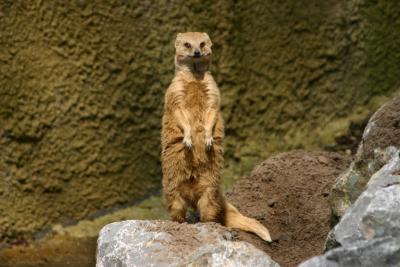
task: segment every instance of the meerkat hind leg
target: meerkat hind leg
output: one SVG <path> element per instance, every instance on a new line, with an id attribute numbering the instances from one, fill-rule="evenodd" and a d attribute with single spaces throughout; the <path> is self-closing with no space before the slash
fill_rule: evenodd
<path id="1" fill-rule="evenodd" d="M 197 205 L 199 214 L 200 216 L 200 221 L 203 222 L 209 222 L 211 221 L 221 223 L 223 222 L 223 202 L 221 201 L 221 197 L 218 192 L 213 188 L 209 188 L 211 189 L 206 189 L 202 196 L 200 198 Z"/>
<path id="2" fill-rule="evenodd" d="M 178 194 L 171 199 L 169 205 L 168 204 L 169 210 L 169 212 L 172 220 L 177 222 L 182 223 L 186 221 L 186 217 L 187 205 L 184 199 Z"/>

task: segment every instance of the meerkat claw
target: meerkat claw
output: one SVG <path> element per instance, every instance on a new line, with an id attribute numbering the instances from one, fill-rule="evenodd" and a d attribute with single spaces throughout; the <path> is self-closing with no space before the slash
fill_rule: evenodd
<path id="1" fill-rule="evenodd" d="M 211 136 L 211 138 L 206 139 L 206 146 L 207 150 L 211 150 L 211 148 L 214 142 L 214 140 Z"/>
<path id="2" fill-rule="evenodd" d="M 189 138 L 185 138 L 183 141 L 184 146 L 188 148 L 188 149 L 192 149 L 193 145 L 191 139 Z"/>

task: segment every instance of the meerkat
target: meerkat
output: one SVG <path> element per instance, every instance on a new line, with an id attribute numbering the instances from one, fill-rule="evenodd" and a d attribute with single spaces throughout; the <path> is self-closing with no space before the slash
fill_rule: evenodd
<path id="1" fill-rule="evenodd" d="M 173 221 L 186 222 L 186 212 L 189 207 L 197 211 L 201 222 L 217 222 L 231 228 L 235 228 L 254 233 L 264 240 L 271 242 L 269 231 L 259 221 L 244 216 L 232 205 L 226 201 L 220 190 L 220 172 L 223 166 L 223 150 L 224 126 L 220 108 L 220 91 L 209 70 L 212 52 L 211 48 L 212 43 L 207 33 L 194 32 L 178 33 L 175 43 L 175 75 L 165 94 L 165 99 L 161 138 L 162 150 L 163 191 L 167 208 Z"/>

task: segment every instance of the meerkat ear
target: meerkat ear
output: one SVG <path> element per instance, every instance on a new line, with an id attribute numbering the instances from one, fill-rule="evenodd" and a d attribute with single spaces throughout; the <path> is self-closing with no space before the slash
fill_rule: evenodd
<path id="1" fill-rule="evenodd" d="M 206 39 L 207 39 L 207 43 L 210 48 L 212 45 L 211 39 L 210 38 L 208 34 L 204 32 L 203 34 Z"/>
<path id="2" fill-rule="evenodd" d="M 181 37 L 182 37 L 182 33 L 178 33 L 175 41 L 175 48 L 179 45 Z"/>

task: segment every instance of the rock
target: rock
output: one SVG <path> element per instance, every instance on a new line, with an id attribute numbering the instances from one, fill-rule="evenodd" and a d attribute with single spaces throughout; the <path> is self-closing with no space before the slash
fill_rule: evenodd
<path id="1" fill-rule="evenodd" d="M 400 150 L 393 147 L 388 147 L 385 151 L 376 150 L 376 154 L 380 154 L 381 158 L 388 160 L 386 164 L 370 178 L 367 188 L 345 214 L 329 235 L 327 249 L 334 244 L 345 246 L 351 245 L 354 241 L 369 240 L 377 237 L 390 236 L 400 236 L 400 175 L 396 175 L 400 168 Z"/>
<path id="2" fill-rule="evenodd" d="M 384 151 L 390 146 L 400 147 L 400 99 L 399 97 L 384 105 L 371 117 L 365 130 L 354 161 L 346 172 L 339 177 L 332 190 L 330 197 L 331 204 L 334 215 L 338 217 L 342 217 L 347 209 L 351 206 L 364 190 L 371 176 L 385 164 L 385 159 L 376 150 Z"/>
<path id="3" fill-rule="evenodd" d="M 226 228 L 214 223 L 200 224 L 179 224 L 174 222 L 164 221 L 144 221 L 134 220 L 113 223 L 105 226 L 100 232 L 97 251 L 97 267 L 124 266 L 138 266 L 142 267 L 151 266 L 251 266 L 279 267 L 269 256 L 249 243 L 240 241 L 234 241 L 234 234 Z"/>
<path id="4" fill-rule="evenodd" d="M 301 267 L 322 266 L 378 266 L 382 267 L 389 266 L 400 266 L 400 153 L 400 149 L 395 147 L 390 146 L 385 149 L 376 149 L 374 158 L 380 161 L 383 166 L 371 176 L 365 190 L 343 216 L 340 221 L 329 234 L 326 247 L 329 251 L 323 255 L 315 257 L 307 261 L 300 265 Z"/>
<path id="5" fill-rule="evenodd" d="M 356 267 L 384 267 L 399 266 L 400 260 L 400 238 L 384 237 L 386 238 L 379 238 L 371 240 L 354 242 L 351 246 L 337 248 L 328 252 L 324 255 L 315 257 L 299 265 L 299 267 L 337 267 L 341 266 Z"/>
<path id="6" fill-rule="evenodd" d="M 344 216 L 338 225 L 334 229 L 329 238 L 335 240 L 329 244 L 335 244 L 345 246 L 351 245 L 353 242 L 361 240 L 370 240 L 374 238 L 388 236 L 395 236 L 400 237 L 400 184 L 377 190 L 373 193 L 366 191 Z"/>

